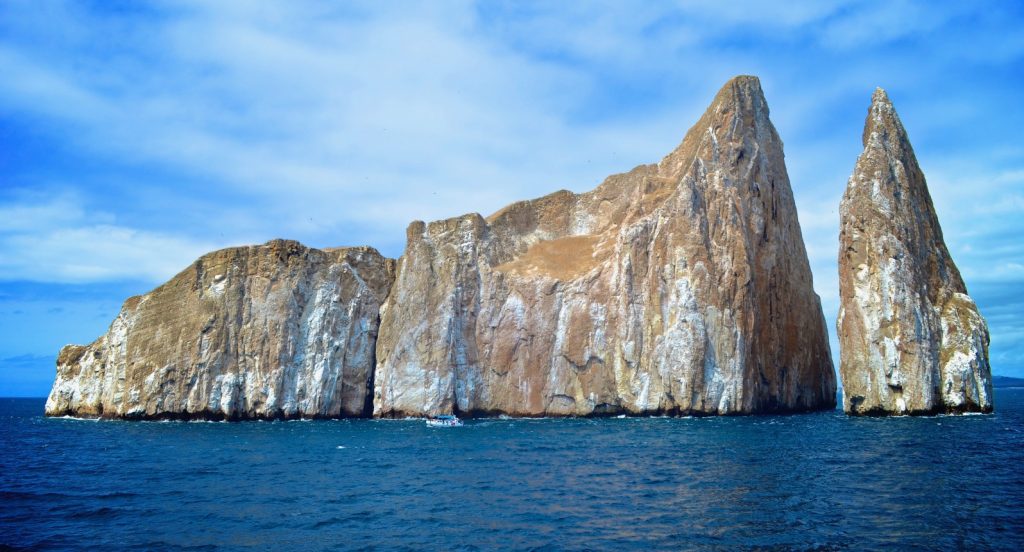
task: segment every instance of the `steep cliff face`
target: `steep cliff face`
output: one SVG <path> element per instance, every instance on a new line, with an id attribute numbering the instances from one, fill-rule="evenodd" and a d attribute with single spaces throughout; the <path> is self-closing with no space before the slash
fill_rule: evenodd
<path id="1" fill-rule="evenodd" d="M 679 147 L 660 162 L 607 178 L 596 190 L 578 195 L 563 190 L 537 200 L 518 202 L 485 219 L 475 214 L 429 223 L 415 222 L 408 227 L 406 252 L 399 261 L 397 279 L 383 308 L 374 389 L 374 415 L 383 417 L 454 412 L 523 415 L 586 415 L 608 413 L 727 414 L 831 408 L 835 403 L 835 380 L 819 298 L 815 294 L 779 138 L 768 117 L 768 108 L 756 77 L 737 77 L 725 85 Z"/>
<path id="2" fill-rule="evenodd" d="M 59 354 L 56 380 L 46 404 L 46 414 L 138 418 L 270 418 L 368 416 L 379 310 L 393 280 L 395 263 L 368 247 L 315 250 L 292 241 L 276 240 L 261 246 L 232 248 L 210 253 L 152 292 L 128 299 L 107 333 L 89 346 L 68 345 Z"/>
<path id="3" fill-rule="evenodd" d="M 841 307 L 837 323 L 841 352 L 841 375 L 844 391 L 844 409 L 851 414 L 922 414 L 992 410 L 992 392 L 988 350 L 989 336 L 987 326 L 970 297 L 945 245 L 927 186 L 904 128 L 884 90 L 878 89 L 874 94 L 863 134 L 864 150 L 858 160 L 842 200 L 839 263 Z"/>

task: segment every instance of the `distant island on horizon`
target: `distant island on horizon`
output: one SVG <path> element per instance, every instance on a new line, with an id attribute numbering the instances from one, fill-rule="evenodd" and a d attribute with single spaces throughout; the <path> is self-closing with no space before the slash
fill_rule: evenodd
<path id="1" fill-rule="evenodd" d="M 1024 378 L 1011 377 L 1007 376 L 992 376 L 992 383 L 994 388 L 1001 388 L 1020 387 L 1024 388 Z"/>

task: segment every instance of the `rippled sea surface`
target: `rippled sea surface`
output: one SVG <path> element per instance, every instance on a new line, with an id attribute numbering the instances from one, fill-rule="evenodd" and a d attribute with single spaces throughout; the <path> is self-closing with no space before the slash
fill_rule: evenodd
<path id="1" fill-rule="evenodd" d="M 0 399 L 0 545 L 29 549 L 93 548 L 155 550 L 516 549 L 575 550 L 670 549 L 949 549 L 1024 550 L 1024 390 L 997 390 L 996 415 L 878 419 L 850 419 L 838 412 L 788 416 L 687 419 L 607 419 L 475 420 L 460 428 L 428 428 L 418 420 L 212 423 L 105 422 L 42 418 L 42 400 Z"/>

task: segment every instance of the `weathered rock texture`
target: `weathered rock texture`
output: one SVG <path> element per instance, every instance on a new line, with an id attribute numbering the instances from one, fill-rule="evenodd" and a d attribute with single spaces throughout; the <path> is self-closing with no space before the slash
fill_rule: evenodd
<path id="1" fill-rule="evenodd" d="M 379 309 L 394 278 L 394 263 L 368 247 L 315 250 L 292 241 L 276 240 L 261 246 L 232 248 L 210 253 L 152 292 L 128 299 L 107 333 L 89 346 L 68 345 L 59 354 L 56 380 L 46 405 L 46 414 L 138 418 L 281 418 L 359 416 L 369 414 Z"/>
<path id="2" fill-rule="evenodd" d="M 409 226 L 407 250 L 399 262 L 397 280 L 383 308 L 374 395 L 374 415 L 383 417 L 458 412 L 536 416 L 616 413 L 723 414 L 806 410 L 835 407 L 835 380 L 821 307 L 815 294 L 779 139 L 756 77 L 738 77 L 726 84 L 680 146 L 660 162 L 610 177 L 595 190 L 578 195 L 565 191 L 511 205 L 486 219 L 477 214 Z"/>
<path id="3" fill-rule="evenodd" d="M 905 130 L 884 90 L 875 91 L 863 134 L 864 146 L 842 200 L 839 263 L 841 306 L 837 324 L 841 350 L 841 368 L 846 413 L 863 415 L 948 413 L 992 410 L 992 392 L 988 350 L 989 336 L 987 326 L 970 296 L 948 252 L 925 181 Z"/>

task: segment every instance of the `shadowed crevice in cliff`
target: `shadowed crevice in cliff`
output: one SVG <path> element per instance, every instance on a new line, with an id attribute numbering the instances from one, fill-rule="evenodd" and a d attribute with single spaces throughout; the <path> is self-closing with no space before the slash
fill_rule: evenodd
<path id="1" fill-rule="evenodd" d="M 371 418 L 373 415 L 373 403 L 374 397 L 373 393 L 376 370 L 376 347 L 374 346 L 372 353 L 372 357 L 371 366 L 368 372 L 365 391 L 364 401 L 362 411 L 359 417 L 366 418 Z M 374 343 L 376 343 L 377 332 L 379 328 L 380 318 L 379 314 L 373 321 L 374 333 Z M 343 413 L 339 413 L 340 418 Z"/>

